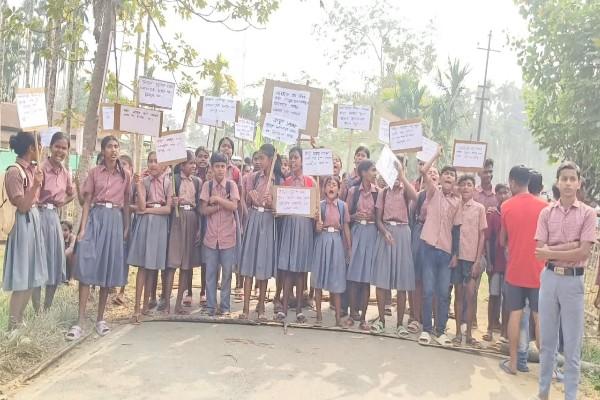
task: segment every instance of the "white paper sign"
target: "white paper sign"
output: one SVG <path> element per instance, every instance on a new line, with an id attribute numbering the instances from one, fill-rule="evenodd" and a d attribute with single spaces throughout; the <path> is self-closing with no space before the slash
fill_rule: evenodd
<path id="1" fill-rule="evenodd" d="M 107 131 L 114 130 L 114 106 L 101 106 L 102 128 L 103 130 Z"/>
<path id="2" fill-rule="evenodd" d="M 235 122 L 237 113 L 237 101 L 233 99 L 229 98 L 208 96 L 204 96 L 202 103 L 202 117 L 211 120 L 231 122 Z"/>
<path id="3" fill-rule="evenodd" d="M 376 168 L 381 176 L 389 187 L 392 188 L 398 176 L 398 171 L 396 166 L 398 162 L 396 155 L 395 155 L 386 144 L 383 149 L 376 164 Z"/>
<path id="4" fill-rule="evenodd" d="M 125 132 L 133 133 L 157 137 L 160 135 L 161 127 L 161 111 L 123 105 L 120 106 L 120 107 L 120 123 L 119 130 Z"/>
<path id="5" fill-rule="evenodd" d="M 264 137 L 279 141 L 288 144 L 295 144 L 298 139 L 299 133 L 299 125 L 294 121 L 267 113 L 265 117 L 263 129 L 262 133 Z"/>
<path id="6" fill-rule="evenodd" d="M 175 90 L 175 83 L 159 80 L 144 77 L 140 77 L 138 81 L 138 94 L 139 104 L 153 106 L 161 108 L 172 109 L 173 101 Z"/>
<path id="7" fill-rule="evenodd" d="M 302 153 L 303 169 L 303 174 L 311 176 L 328 176 L 333 175 L 333 151 L 326 149 L 304 149 Z"/>
<path id="8" fill-rule="evenodd" d="M 53 136 L 55 133 L 60 131 L 61 129 L 58 127 L 49 127 L 41 132 L 40 135 L 40 139 L 42 147 L 50 147 L 51 140 Z"/>
<path id="9" fill-rule="evenodd" d="M 26 130 L 34 128 L 43 128 L 48 126 L 48 120 L 45 97 L 44 89 L 17 89 L 16 94 L 16 102 L 20 127 L 21 129 Z"/>
<path id="10" fill-rule="evenodd" d="M 200 115 L 199 117 L 198 115 L 196 121 L 198 124 L 205 125 L 220 128 L 224 128 L 224 122 L 205 118 L 204 117 Z"/>
<path id="11" fill-rule="evenodd" d="M 297 215 L 311 215 L 311 190 L 306 188 L 278 187 L 277 189 L 276 204 L 276 214 Z"/>
<path id="12" fill-rule="evenodd" d="M 454 145 L 453 162 L 453 166 L 457 168 L 475 169 L 479 169 L 483 168 L 487 149 L 487 144 L 482 142 L 463 142 L 455 141 Z"/>
<path id="13" fill-rule="evenodd" d="M 187 154 L 185 142 L 185 133 L 178 133 L 156 138 L 155 140 L 157 161 L 162 164 L 172 164 L 180 162 L 187 159 Z"/>
<path id="14" fill-rule="evenodd" d="M 235 123 L 234 128 L 234 137 L 240 139 L 248 141 L 253 141 L 255 133 L 256 126 L 255 122 L 250 120 L 239 118 L 238 122 Z"/>
<path id="15" fill-rule="evenodd" d="M 309 91 L 296 90 L 278 87 L 274 87 L 271 114 L 281 117 L 288 120 L 295 121 L 299 128 L 304 130 L 306 127 L 309 105 L 310 95 Z"/>
<path id="16" fill-rule="evenodd" d="M 336 124 L 337 128 L 358 130 L 365 131 L 369 131 L 371 123 L 371 107 L 366 106 L 337 105 L 337 119 Z"/>
<path id="17" fill-rule="evenodd" d="M 423 132 L 421 123 L 413 123 L 411 124 L 396 125 L 390 124 L 389 128 L 390 142 L 390 148 L 395 151 L 398 151 L 414 149 L 420 149 L 422 145 Z"/>
<path id="18" fill-rule="evenodd" d="M 426 137 L 423 137 L 422 150 L 418 152 L 416 156 L 418 160 L 426 162 L 430 160 L 434 156 L 436 152 L 438 147 L 437 143 L 431 140 Z"/>
<path id="19" fill-rule="evenodd" d="M 389 127 L 390 121 L 382 117 L 380 120 L 378 135 L 378 138 L 380 142 L 387 144 L 389 144 Z"/>

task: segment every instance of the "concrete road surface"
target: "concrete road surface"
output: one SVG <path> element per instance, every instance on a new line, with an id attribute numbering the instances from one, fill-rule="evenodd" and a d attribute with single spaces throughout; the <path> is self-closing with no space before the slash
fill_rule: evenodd
<path id="1" fill-rule="evenodd" d="M 18 400 L 121 399 L 299 399 L 317 400 L 332 399 L 496 399 L 500 400 L 527 399 L 537 392 L 536 371 L 511 378 L 499 369 L 498 360 L 438 349 L 422 347 L 413 342 L 347 333 L 339 333 L 289 328 L 286 336 L 281 328 L 175 322 L 146 322 L 139 326 L 128 325 L 116 329 L 107 337 L 87 342 L 11 397 Z"/>

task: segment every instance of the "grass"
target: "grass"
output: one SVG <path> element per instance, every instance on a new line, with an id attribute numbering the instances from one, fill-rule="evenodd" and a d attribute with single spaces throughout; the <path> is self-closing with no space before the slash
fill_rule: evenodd
<path id="1" fill-rule="evenodd" d="M 582 360 L 592 363 L 596 365 L 600 365 L 600 336 L 594 339 L 589 338 L 584 341 L 584 345 L 582 351 Z M 597 369 L 595 370 L 586 372 L 583 374 L 584 382 L 584 386 L 587 392 L 596 399 L 600 399 L 600 373 Z"/>

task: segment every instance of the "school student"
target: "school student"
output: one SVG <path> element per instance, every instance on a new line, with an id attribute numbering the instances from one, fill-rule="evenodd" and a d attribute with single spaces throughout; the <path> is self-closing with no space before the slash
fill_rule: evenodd
<path id="1" fill-rule="evenodd" d="M 228 160 L 226 156 L 220 153 L 214 153 L 211 157 L 210 163 L 213 174 L 213 179 L 204 183 L 200 194 L 201 206 L 201 212 L 206 218 L 206 231 L 203 242 L 203 252 L 206 265 L 207 303 L 207 310 L 210 315 L 221 314 L 228 315 L 230 311 L 230 297 L 232 272 L 236 257 L 235 253 L 237 240 L 237 221 L 235 214 L 240 199 L 238 187 L 235 182 L 227 178 L 227 166 Z M 221 269 L 221 283 L 220 304 L 217 308 L 217 281 Z"/>
<path id="2" fill-rule="evenodd" d="M 376 287 L 376 293 L 379 317 L 371 328 L 371 332 L 378 334 L 385 333 L 385 308 L 386 298 L 391 295 L 390 291 L 394 288 L 397 292 L 397 317 L 396 336 L 405 337 L 409 334 L 403 323 L 406 301 L 406 292 L 414 290 L 415 284 L 414 268 L 411 247 L 411 235 L 408 212 L 410 202 L 417 200 L 417 192 L 405 176 L 404 157 L 398 157 L 397 167 L 398 175 L 393 187 L 384 189 L 378 196 L 376 204 L 376 220 L 379 233 L 376 240 L 374 260 L 370 283 Z"/>
<path id="3" fill-rule="evenodd" d="M 170 230 L 167 253 L 166 288 L 164 292 L 165 312 L 170 315 L 170 300 L 175 272 L 179 267 L 179 281 L 175 307 L 175 314 L 188 314 L 182 307 L 183 294 L 187 288 L 189 274 L 192 269 L 200 266 L 200 220 L 199 216 L 201 183 L 199 178 L 194 175 L 195 165 L 195 156 L 191 151 L 187 151 L 187 160 L 179 165 L 178 172 L 175 176 L 175 196 L 172 200 L 172 206 Z"/>
<path id="4" fill-rule="evenodd" d="M 281 183 L 283 179 L 281 172 L 281 160 L 272 144 L 264 144 L 259 148 L 258 159 L 259 169 L 255 172 L 248 176 L 244 190 L 249 211 L 248 220 L 245 227 L 240 259 L 240 271 L 244 279 L 244 307 L 239 319 L 248 319 L 250 298 L 253 280 L 255 278 L 259 287 L 259 294 L 257 310 L 259 320 L 266 320 L 264 303 L 266 292 L 267 280 L 276 275 L 277 251 L 277 233 L 273 211 L 272 185 Z M 273 171 L 270 183 L 271 170 Z"/>
<path id="5" fill-rule="evenodd" d="M 72 272 L 74 264 L 75 259 L 75 255 L 74 248 L 75 250 L 76 237 L 73 232 L 73 226 L 71 222 L 64 220 L 61 221 L 61 225 L 64 243 L 65 248 L 66 270 L 66 276 L 65 283 L 68 284 L 72 277 Z"/>
<path id="6" fill-rule="evenodd" d="M 451 280 L 455 290 L 455 299 L 454 303 L 456 327 L 456 334 L 452 344 L 459 346 L 462 344 L 461 322 L 466 322 L 466 342 L 468 346 L 479 347 L 479 342 L 472 337 L 473 309 L 475 302 L 476 282 L 481 274 L 481 259 L 485 245 L 485 231 L 487 227 L 486 210 L 482 204 L 474 201 L 473 196 L 475 189 L 475 178 L 471 175 L 462 175 L 458 180 L 458 185 L 461 198 L 461 203 L 456 218 L 453 234 L 453 256 L 451 262 Z M 466 311 L 463 315 L 463 308 L 466 303 Z"/>
<path id="7" fill-rule="evenodd" d="M 584 334 L 584 271 L 593 244 L 596 240 L 596 216 L 594 210 L 577 199 L 577 192 L 581 187 L 580 169 L 575 163 L 567 161 L 561 164 L 557 171 L 557 185 L 560 192 L 560 200 L 546 208 L 539 215 L 535 237 L 537 243 L 535 253 L 536 257 L 545 261 L 545 267 L 541 274 L 541 283 L 539 295 L 540 347 L 539 399 L 548 400 L 559 339 L 559 328 L 562 324 L 565 363 L 564 370 L 564 378 L 565 400 L 576 400 L 580 376 L 580 364 L 581 350 Z"/>
<path id="8" fill-rule="evenodd" d="M 140 180 L 136 184 L 136 200 L 137 206 L 135 222 L 132 228 L 127 264 L 138 267 L 136 281 L 135 304 L 132 322 L 136 324 L 140 322 L 141 314 L 147 314 L 149 307 L 150 293 L 152 286 L 153 276 L 149 271 L 163 271 L 166 267 L 169 221 L 172 205 L 172 190 L 171 181 L 165 172 L 165 168 L 159 165 L 156 156 L 156 152 L 152 151 L 148 154 L 147 163 L 149 175 Z M 143 296 L 143 307 L 140 311 Z"/>
<path id="9" fill-rule="evenodd" d="M 134 203 L 135 201 L 134 197 L 136 184 L 132 181 L 131 186 L 131 191 L 132 195 L 130 198 L 129 208 L 130 214 L 130 220 L 129 233 L 131 229 L 135 220 L 135 211 L 137 207 Z M 129 155 L 121 154 L 119 158 L 124 169 L 129 172 L 130 176 L 134 176 L 133 160 Z M 127 264 L 127 260 L 129 248 L 129 242 L 127 239 L 124 243 L 124 253 L 125 267 L 123 271 L 125 276 L 125 282 L 128 283 L 129 268 L 129 264 Z M 113 304 L 118 305 L 125 305 L 125 286 L 121 286 L 117 295 L 113 300 Z"/>
<path id="10" fill-rule="evenodd" d="M 322 321 L 321 301 L 323 289 L 329 291 L 335 311 L 336 326 L 342 326 L 341 317 L 341 295 L 346 289 L 346 265 L 350 257 L 352 246 L 350 227 L 350 216 L 346 203 L 339 199 L 340 179 L 332 176 L 324 179 L 325 199 L 320 202 L 320 217 L 315 224 L 316 234 L 314 244 L 314 251 L 311 266 L 311 287 L 315 287 L 315 303 L 317 315 L 316 320 L 319 325 Z"/>
<path id="11" fill-rule="evenodd" d="M 66 280 L 66 268 L 65 247 L 60 220 L 57 210 L 73 200 L 75 194 L 69 171 L 62 165 L 68 156 L 70 145 L 67 135 L 61 132 L 56 132 L 51 139 L 50 146 L 51 156 L 42 162 L 41 167 L 44 173 L 44 182 L 40 190 L 38 209 L 39 211 L 42 230 L 42 235 L 46 250 L 45 254 L 48 271 L 48 279 L 45 286 L 44 310 L 50 309 L 58 285 Z M 41 287 L 33 289 L 32 302 L 35 312 L 39 312 L 41 305 Z"/>
<path id="12" fill-rule="evenodd" d="M 348 202 L 347 196 L 350 188 L 358 184 L 361 180 L 356 169 L 361 162 L 370 158 L 370 153 L 369 149 L 365 146 L 360 146 L 355 149 L 354 156 L 354 168 L 347 176 L 343 178 L 340 191 L 340 197 L 343 201 Z"/>
<path id="13" fill-rule="evenodd" d="M 120 146 L 117 137 L 107 136 L 101 140 L 101 150 L 104 157 L 102 164 L 91 169 L 82 189 L 85 201 L 82 213 L 82 224 L 79 232 L 76 265 L 73 276 L 79 281 L 79 314 L 78 323 L 70 328 L 66 336 L 66 340 L 76 340 L 81 337 L 86 316 L 86 308 L 91 284 L 101 287 L 95 329 L 100 336 L 104 336 L 111 331 L 103 317 L 110 288 L 126 285 L 124 251 L 124 242 L 128 236 L 130 214 L 129 207 L 131 175 L 122 167 L 119 157 Z"/>
<path id="14" fill-rule="evenodd" d="M 3 274 L 3 291 L 10 291 L 8 331 L 18 328 L 23 324 L 23 314 L 33 289 L 38 288 L 47 283 L 48 273 L 45 244 L 42 232 L 41 220 L 37 206 L 40 190 L 43 183 L 44 173 L 41 167 L 32 165 L 41 150 L 36 139 L 33 134 L 21 131 L 10 137 L 9 146 L 17 155 L 15 163 L 8 167 L 5 177 L 5 190 L 8 198 L 2 201 L 8 201 L 16 208 L 14 224 L 8 236 L 5 250 Z"/>
<path id="15" fill-rule="evenodd" d="M 449 289 L 451 281 L 451 272 L 450 265 L 452 249 L 452 230 L 456 213 L 460 205 L 460 199 L 455 192 L 456 172 L 455 168 L 448 166 L 442 168 L 439 179 L 440 185 L 432 180 L 428 172 L 432 165 L 439 157 L 442 151 L 439 146 L 434 156 L 423 167 L 421 171 L 427 202 L 427 214 L 420 238 L 425 242 L 423 272 L 423 311 L 422 316 L 423 331 L 419 338 L 419 343 L 428 344 L 432 341 L 431 335 L 435 336 L 438 343 L 444 346 L 451 346 L 452 342 L 445 333 L 448 318 L 449 298 Z M 434 293 L 436 300 L 435 328 L 432 324 L 432 310 Z"/>
<path id="16" fill-rule="evenodd" d="M 294 281 L 296 285 L 296 321 L 300 323 L 306 323 L 306 317 L 302 312 L 302 308 L 305 279 L 305 274 L 309 271 L 310 267 L 313 249 L 313 241 L 314 223 L 312 218 L 300 216 L 285 216 L 281 218 L 279 233 L 278 231 L 279 245 L 277 263 L 278 273 L 282 276 L 283 286 L 282 310 L 276 314 L 276 319 L 282 321 L 287 317 L 288 303 Z M 291 187 L 312 188 L 315 184 L 311 177 L 302 175 L 302 149 L 294 146 L 289 152 L 290 174 L 283 182 L 283 186 Z"/>
<path id="17" fill-rule="evenodd" d="M 347 279 L 349 286 L 350 315 L 344 326 L 349 327 L 354 326 L 354 320 L 360 321 L 359 329 L 367 331 L 371 329 L 366 320 L 366 313 L 370 292 L 370 285 L 377 234 L 375 207 L 378 195 L 378 188 L 372 183 L 376 175 L 375 165 L 369 159 L 358 163 L 357 172 L 361 182 L 349 189 L 348 197 L 349 211 L 352 223 L 352 251 L 347 273 Z"/>

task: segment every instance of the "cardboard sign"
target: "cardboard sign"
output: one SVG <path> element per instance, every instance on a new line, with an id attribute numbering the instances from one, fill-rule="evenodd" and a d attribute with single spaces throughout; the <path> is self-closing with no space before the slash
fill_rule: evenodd
<path id="1" fill-rule="evenodd" d="M 302 153 L 303 171 L 303 175 L 316 176 L 328 176 L 333 175 L 333 151 L 326 149 L 304 149 Z"/>
<path id="2" fill-rule="evenodd" d="M 223 128 L 224 126 L 224 121 L 221 121 L 213 120 L 205 118 L 197 112 L 196 115 L 196 123 L 203 125 L 219 128 Z"/>
<path id="3" fill-rule="evenodd" d="M 337 128 L 367 131 L 371 130 L 372 110 L 370 106 L 358 106 L 335 104 L 334 109 L 333 126 Z"/>
<path id="4" fill-rule="evenodd" d="M 105 103 L 100 105 L 100 123 L 101 131 L 106 132 L 115 132 L 115 112 L 114 114 L 115 109 L 114 104 Z"/>
<path id="5" fill-rule="evenodd" d="M 256 125 L 254 121 L 249 120 L 241 118 L 238 118 L 238 122 L 235 123 L 234 128 L 234 137 L 243 140 L 250 141 L 254 141 L 254 137 L 256 129 Z"/>
<path id="6" fill-rule="evenodd" d="M 323 90 L 303 85 L 294 84 L 280 81 L 275 81 L 267 79 L 265 85 L 263 100 L 261 111 L 261 125 L 264 125 L 264 120 L 269 113 L 290 120 L 295 121 L 299 127 L 300 133 L 309 135 L 313 137 L 318 136 Z"/>
<path id="7" fill-rule="evenodd" d="M 391 121 L 383 117 L 381 117 L 379 121 L 378 138 L 379 141 L 385 144 L 389 144 L 389 129 L 390 123 Z"/>
<path id="8" fill-rule="evenodd" d="M 389 187 L 392 188 L 398 176 L 397 165 L 399 162 L 396 156 L 386 144 L 383 149 L 376 164 L 376 168 L 379 173 Z"/>
<path id="9" fill-rule="evenodd" d="M 416 156 L 418 160 L 426 162 L 430 160 L 435 154 L 439 145 L 435 141 L 431 140 L 426 137 L 423 137 L 422 146 L 422 150 L 418 152 Z"/>
<path id="10" fill-rule="evenodd" d="M 156 154 L 158 163 L 164 165 L 174 165 L 187 160 L 187 154 L 185 142 L 185 133 L 178 133 L 155 138 L 156 150 Z"/>
<path id="11" fill-rule="evenodd" d="M 15 101 L 17 106 L 18 115 L 20 127 L 23 130 L 37 130 L 49 127 L 48 126 L 48 119 L 46 106 L 45 93 L 43 88 L 29 88 L 27 89 L 16 89 Z"/>
<path id="12" fill-rule="evenodd" d="M 410 152 L 414 152 L 422 150 L 422 145 L 423 131 L 421 121 L 422 120 L 417 119 L 407 120 L 391 122 L 389 126 L 389 141 L 391 150 L 395 151 Z"/>
<path id="13" fill-rule="evenodd" d="M 274 186 L 274 197 L 273 201 L 275 205 L 275 211 L 277 215 L 292 215 L 309 217 L 313 217 L 316 215 L 318 208 L 319 195 L 315 187 L 311 188 L 280 186 Z"/>
<path id="14" fill-rule="evenodd" d="M 118 104 L 115 104 L 114 112 L 115 120 L 115 129 L 119 131 L 155 137 L 159 137 L 161 133 L 163 116 L 162 111 L 155 110 Z"/>
<path id="15" fill-rule="evenodd" d="M 299 127 L 295 121 L 289 120 L 272 114 L 268 114 L 265 116 L 262 135 L 267 138 L 291 145 L 295 144 L 299 136 Z"/>
<path id="16" fill-rule="evenodd" d="M 172 109 L 172 107 L 175 91 L 175 83 L 155 79 L 144 77 L 140 77 L 138 80 L 138 101 L 140 105 L 152 106 L 160 108 Z"/>
<path id="17" fill-rule="evenodd" d="M 487 152 L 487 143 L 483 142 L 479 142 L 456 140 L 455 139 L 453 148 L 452 165 L 457 169 L 462 171 L 473 172 L 480 171 L 483 167 Z"/>
<path id="18" fill-rule="evenodd" d="M 241 106 L 239 101 L 230 98 L 209 96 L 201 96 L 197 106 L 197 113 L 208 120 L 224 121 L 233 123 L 237 121 Z"/>
<path id="19" fill-rule="evenodd" d="M 50 145 L 53 135 L 57 132 L 61 131 L 61 128 L 57 127 L 48 127 L 48 128 L 40 132 L 40 140 L 42 147 L 50 147 Z"/>

